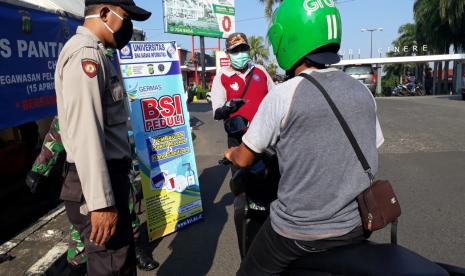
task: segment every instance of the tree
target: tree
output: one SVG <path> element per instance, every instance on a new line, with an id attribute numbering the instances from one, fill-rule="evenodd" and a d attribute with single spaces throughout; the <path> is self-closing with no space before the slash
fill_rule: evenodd
<path id="1" fill-rule="evenodd" d="M 252 59 L 255 63 L 262 64 L 263 66 L 264 62 L 268 59 L 269 54 L 269 50 L 265 47 L 263 41 L 263 37 L 259 36 L 251 36 L 249 39 L 250 50 L 250 54 Z"/>
<path id="2" fill-rule="evenodd" d="M 398 31 L 399 37 L 392 43 L 394 47 L 402 50 L 404 46 L 408 46 L 409 51 L 406 52 L 402 51 L 392 51 L 387 53 L 387 57 L 410 56 L 416 54 L 413 50 L 412 46 L 417 45 L 416 38 L 416 28 L 415 24 L 410 23 L 400 26 Z M 404 76 L 406 71 L 412 71 L 414 65 L 388 64 L 384 66 L 384 70 L 386 74 L 383 78 L 382 87 L 383 85 L 383 90 L 390 89 L 400 82 L 402 76 Z M 415 75 L 419 78 L 418 74 Z"/>
<path id="3" fill-rule="evenodd" d="M 275 60 L 274 60 L 270 62 L 265 67 L 270 76 L 274 79 L 276 78 L 278 66 Z"/>
<path id="4" fill-rule="evenodd" d="M 395 47 L 397 47 L 401 48 L 405 46 L 409 46 L 409 51 L 406 52 L 404 51 L 397 53 L 401 56 L 411 56 L 417 53 L 414 51 L 412 46 L 418 45 L 417 44 L 416 29 L 416 25 L 411 23 L 407 23 L 399 27 L 399 28 L 398 32 L 399 36 L 393 43 Z"/>
<path id="5" fill-rule="evenodd" d="M 275 4 L 279 4 L 278 5 L 284 1 L 282 0 L 259 0 L 259 2 L 263 3 L 265 8 L 265 16 L 269 19 L 271 19 L 273 12 L 273 7 Z"/>
<path id="6" fill-rule="evenodd" d="M 417 36 L 419 41 L 429 46 L 433 54 L 448 54 L 451 47 L 457 52 L 462 50 L 465 45 L 465 38 L 461 32 L 465 26 L 465 0 L 416 0 L 414 6 L 414 16 L 416 23 Z M 438 76 L 440 80 L 443 75 L 442 83 L 443 91 L 447 89 L 448 81 L 449 62 L 445 62 L 443 69 L 441 64 L 435 63 L 435 78 Z"/>
<path id="7" fill-rule="evenodd" d="M 398 49 L 402 49 L 402 51 L 392 51 L 387 53 L 387 57 L 411 56 L 417 53 L 413 50 L 413 46 L 417 45 L 416 27 L 415 24 L 408 23 L 399 27 L 398 33 L 399 35 L 397 39 L 392 42 L 393 47 Z M 389 76 L 392 72 L 397 75 L 400 73 L 400 65 L 397 64 L 385 65 L 385 70 Z M 408 46 L 408 51 L 403 51 L 404 46 Z"/>
<path id="8" fill-rule="evenodd" d="M 416 24 L 416 32 L 417 38 L 420 43 L 428 45 L 432 54 L 443 54 L 448 53 L 448 51 L 450 44 L 451 31 L 449 27 L 448 22 L 442 19 L 438 6 L 438 0 L 416 0 L 414 7 L 414 16 Z"/>
<path id="9" fill-rule="evenodd" d="M 450 36 L 448 42 L 454 46 L 455 51 L 460 51 L 465 44 L 465 37 L 463 34 L 463 29 L 465 26 L 465 0 L 439 0 L 439 7 L 440 17 L 443 22 L 448 25 L 449 29 L 449 34 Z"/>

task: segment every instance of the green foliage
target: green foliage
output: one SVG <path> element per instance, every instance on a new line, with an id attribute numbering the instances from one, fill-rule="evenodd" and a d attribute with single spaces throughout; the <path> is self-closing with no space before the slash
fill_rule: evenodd
<path id="1" fill-rule="evenodd" d="M 206 93 L 208 92 L 207 89 L 202 87 L 203 86 L 198 86 L 197 91 L 197 95 L 198 99 L 206 99 Z"/>
<path id="2" fill-rule="evenodd" d="M 465 26 L 465 0 L 416 0 L 414 6 L 414 16 L 416 24 L 417 40 L 423 44 L 427 44 L 432 51 L 433 54 L 448 54 L 450 46 L 453 46 L 456 51 L 461 51 L 465 44 L 465 37 L 463 34 L 463 30 Z"/>
<path id="3" fill-rule="evenodd" d="M 408 46 L 409 51 L 405 52 L 404 51 L 396 52 L 392 51 L 387 53 L 387 57 L 410 56 L 414 55 L 419 53 L 413 51 L 413 46 L 418 45 L 416 38 L 417 38 L 416 33 L 417 35 L 415 24 L 408 23 L 399 27 L 398 33 L 399 37 L 392 43 L 394 47 L 401 49 L 405 46 Z M 399 80 L 400 76 L 403 75 L 403 71 L 408 68 L 409 71 L 413 71 L 412 69 L 416 64 L 407 65 L 397 64 L 388 64 L 384 66 L 384 70 L 386 73 L 386 79 L 395 79 Z"/>
<path id="4" fill-rule="evenodd" d="M 273 78 L 271 79 L 275 79 L 277 74 L 278 66 L 275 60 L 274 60 L 270 62 L 265 66 L 265 68 L 270 76 Z"/>
<path id="5" fill-rule="evenodd" d="M 279 4 L 284 0 L 259 0 L 259 2 L 264 4 L 265 12 L 265 16 L 269 19 L 270 19 L 273 13 L 273 6 L 276 4 L 280 5 Z"/>
<path id="6" fill-rule="evenodd" d="M 392 91 L 393 88 L 399 84 L 399 78 L 393 75 L 389 76 L 388 77 L 387 75 L 382 78 L 382 88 L 383 94 L 386 94 L 386 92 L 391 91 Z"/>
<path id="7" fill-rule="evenodd" d="M 263 65 L 266 60 L 268 59 L 269 55 L 269 50 L 265 47 L 263 41 L 264 43 L 263 37 L 259 36 L 251 36 L 249 39 L 250 51 L 250 55 L 254 63 L 261 64 Z"/>

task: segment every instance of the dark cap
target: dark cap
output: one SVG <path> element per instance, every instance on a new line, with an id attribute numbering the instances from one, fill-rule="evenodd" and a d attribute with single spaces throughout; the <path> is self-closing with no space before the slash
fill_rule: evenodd
<path id="1" fill-rule="evenodd" d="M 324 65 L 336 64 L 340 62 L 340 57 L 338 54 L 330 52 L 324 52 L 322 53 L 316 53 L 307 55 L 306 58 L 313 62 Z"/>
<path id="2" fill-rule="evenodd" d="M 338 44 L 332 43 L 334 44 L 329 44 L 319 48 L 313 51 L 307 55 L 305 57 L 311 61 L 317 63 L 317 64 L 326 65 L 335 64 L 339 63 L 341 59 L 338 53 L 339 49 L 340 49 L 340 45 Z"/>
<path id="3" fill-rule="evenodd" d="M 229 36 L 226 41 L 226 50 L 229 51 L 240 45 L 246 45 L 250 48 L 247 37 L 244 33 L 237 32 L 230 35 Z"/>
<path id="4" fill-rule="evenodd" d="M 91 5 L 103 4 L 107 4 L 121 7 L 122 8 L 128 13 L 132 20 L 139 21 L 144 21 L 148 19 L 151 15 L 151 12 L 145 10 L 137 6 L 136 5 L 133 0 L 85 0 L 85 4 L 86 6 Z"/>

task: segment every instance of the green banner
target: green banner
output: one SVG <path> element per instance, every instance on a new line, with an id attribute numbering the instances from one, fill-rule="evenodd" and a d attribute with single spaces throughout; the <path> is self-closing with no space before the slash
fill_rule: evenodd
<path id="1" fill-rule="evenodd" d="M 235 15 L 234 0 L 164 0 L 165 26 L 165 31 L 171 33 L 209 37 L 220 38 L 225 38 L 235 31 Z"/>
<path id="2" fill-rule="evenodd" d="M 233 7 L 221 5 L 213 5 L 214 11 L 215 13 L 219 14 L 230 15 L 234 16 L 235 14 L 235 8 Z"/>

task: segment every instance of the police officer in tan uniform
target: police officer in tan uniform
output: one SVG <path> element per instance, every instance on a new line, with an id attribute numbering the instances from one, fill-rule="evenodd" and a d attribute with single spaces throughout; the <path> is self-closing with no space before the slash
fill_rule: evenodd
<path id="1" fill-rule="evenodd" d="M 136 275 L 133 237 L 128 207 L 128 199 L 130 186 L 128 176 L 130 161 L 130 149 L 128 141 L 126 124 L 128 116 L 124 101 L 124 92 L 121 82 L 115 69 L 106 55 L 106 47 L 121 49 L 127 44 L 132 36 L 133 27 L 131 20 L 143 21 L 148 19 L 151 13 L 136 6 L 132 0 L 86 0 L 85 23 L 77 29 L 77 33 L 66 44 L 60 53 L 55 74 L 58 115 L 61 127 L 62 140 L 67 153 L 67 164 L 66 175 L 61 195 L 70 221 L 79 231 L 84 242 L 88 256 L 87 275 Z"/>

